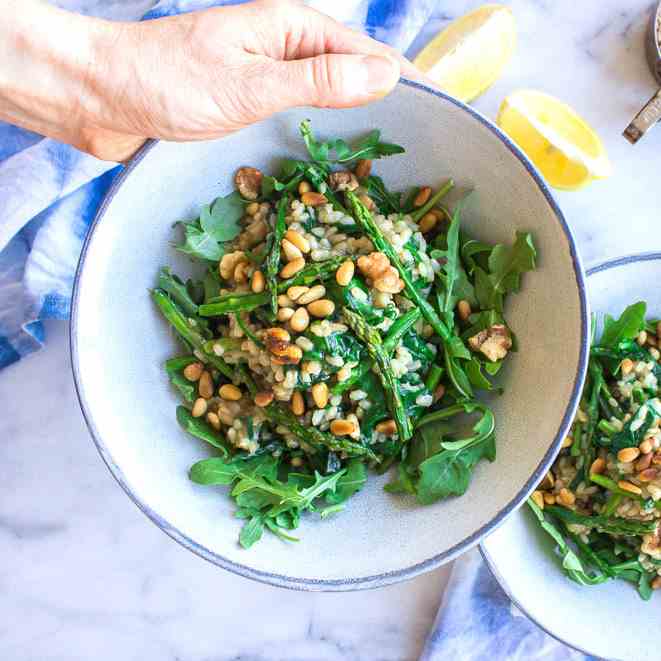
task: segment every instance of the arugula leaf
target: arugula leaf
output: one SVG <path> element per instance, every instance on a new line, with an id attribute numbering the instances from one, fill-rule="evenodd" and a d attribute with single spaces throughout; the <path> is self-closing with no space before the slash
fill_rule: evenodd
<path id="1" fill-rule="evenodd" d="M 475 286 L 476 297 L 482 309 L 494 309 L 502 314 L 503 308 L 503 301 L 505 294 L 519 291 L 521 274 L 534 269 L 536 261 L 536 251 L 530 234 L 517 232 L 514 244 L 510 247 L 500 243 L 494 247 L 489 256 L 488 263 L 489 273 L 477 266 L 474 268 Z"/>
<path id="2" fill-rule="evenodd" d="M 383 181 L 379 176 L 371 175 L 366 179 L 367 191 L 368 195 L 375 203 L 382 214 L 387 215 L 391 213 L 396 213 L 400 212 L 400 207 L 399 196 L 388 191 Z"/>
<path id="3" fill-rule="evenodd" d="M 609 315 L 605 315 L 604 320 L 604 328 L 599 342 L 599 346 L 609 348 L 615 347 L 622 341 L 628 339 L 634 339 L 645 326 L 646 303 L 641 301 L 629 306 L 623 311 L 619 318 L 615 320 Z"/>
<path id="4" fill-rule="evenodd" d="M 197 362 L 197 358 L 193 356 L 186 356 L 178 358 L 174 358 L 167 361 L 164 366 L 167 373 L 170 379 L 171 384 L 178 390 L 186 402 L 192 404 L 196 398 L 196 388 L 195 384 L 187 379 L 183 375 L 183 369 L 190 364 Z"/>
<path id="5" fill-rule="evenodd" d="M 228 454 L 228 446 L 216 431 L 204 421 L 200 418 L 194 418 L 189 410 L 183 406 L 178 406 L 176 412 L 177 420 L 182 428 L 189 433 L 197 438 L 206 442 L 222 451 L 224 455 Z"/>
<path id="6" fill-rule="evenodd" d="M 184 243 L 176 246 L 179 251 L 199 259 L 216 262 L 220 260 L 224 253 L 224 249 L 213 236 L 203 230 L 199 224 L 199 220 L 192 223 L 178 223 L 184 228 Z"/>
<path id="7" fill-rule="evenodd" d="M 661 416 L 661 411 L 658 412 L 650 400 L 640 407 L 634 416 L 624 424 L 623 429 L 615 434 L 611 438 L 610 451 L 616 454 L 621 449 L 632 447 L 636 447 L 644 440 L 645 436 L 656 420 L 657 416 Z"/>
<path id="8" fill-rule="evenodd" d="M 309 120 L 304 120 L 300 126 L 300 130 L 311 158 L 327 169 L 330 163 L 344 164 L 360 159 L 378 159 L 384 156 L 402 153 L 406 150 L 402 147 L 395 144 L 380 142 L 380 130 L 374 130 L 354 145 L 353 150 L 343 139 L 337 139 L 324 142 L 320 142 L 315 139 L 311 129 Z"/>
<path id="9" fill-rule="evenodd" d="M 246 522 L 242 528 L 239 535 L 239 543 L 244 549 L 248 549 L 258 541 L 261 539 L 264 528 L 264 519 L 262 515 L 258 514 L 253 514 Z"/>
<path id="10" fill-rule="evenodd" d="M 492 461 L 495 455 L 495 444 L 493 434 L 481 442 L 462 448 L 451 450 L 446 450 L 426 460 L 419 466 L 420 478 L 416 485 L 417 499 L 422 504 L 430 504 L 452 495 L 460 496 L 464 494 L 469 486 L 473 468 L 483 457 Z"/>
<path id="11" fill-rule="evenodd" d="M 244 211 L 244 203 L 238 191 L 234 191 L 226 196 L 217 198 L 212 205 L 204 205 L 201 210 L 200 217 L 200 225 L 202 229 L 220 243 L 231 241 L 240 233 L 241 229 L 239 223 Z"/>

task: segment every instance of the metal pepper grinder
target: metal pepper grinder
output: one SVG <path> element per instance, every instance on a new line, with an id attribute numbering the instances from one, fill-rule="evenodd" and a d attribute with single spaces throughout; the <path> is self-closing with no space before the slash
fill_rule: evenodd
<path id="1" fill-rule="evenodd" d="M 644 106 L 622 133 L 633 145 L 653 126 L 661 120 L 661 87 Z M 657 81 L 661 84 L 661 2 L 652 15 L 647 33 L 646 46 L 647 57 L 650 68 Z"/>

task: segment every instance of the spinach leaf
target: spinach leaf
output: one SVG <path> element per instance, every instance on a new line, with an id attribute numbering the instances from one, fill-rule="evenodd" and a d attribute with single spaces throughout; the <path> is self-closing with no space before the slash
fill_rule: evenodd
<path id="1" fill-rule="evenodd" d="M 347 465 L 346 471 L 337 482 L 336 487 L 334 491 L 328 491 L 325 496 L 325 501 L 331 505 L 336 505 L 344 502 L 364 487 L 367 479 L 367 470 L 365 464 L 359 459 L 350 459 Z"/>
<path id="2" fill-rule="evenodd" d="M 609 315 L 605 315 L 604 320 L 604 328 L 599 342 L 599 346 L 610 348 L 616 347 L 623 340 L 634 339 L 645 326 L 645 322 L 646 304 L 641 301 L 628 306 L 622 313 L 618 319 L 614 319 Z"/>

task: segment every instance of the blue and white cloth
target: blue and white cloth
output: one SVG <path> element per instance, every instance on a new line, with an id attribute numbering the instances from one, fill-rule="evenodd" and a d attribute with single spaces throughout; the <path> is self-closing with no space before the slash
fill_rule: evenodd
<path id="1" fill-rule="evenodd" d="M 0 369 L 38 349 L 45 340 L 42 319 L 66 319 L 69 315 L 74 274 L 82 243 L 99 204 L 121 167 L 115 164 L 100 161 L 67 146 L 0 122 Z M 509 601 L 476 553 L 472 552 L 457 561 L 440 611 L 422 655 L 423 661 L 444 661 L 451 658 L 466 661 L 583 661 L 585 657 L 556 642 L 511 608 Z M 310 4 L 404 52 L 418 35 L 436 8 L 439 12 L 444 4 L 439 0 L 343 0 L 339 3 L 330 3 L 326 0 L 310 0 Z M 160 0 L 144 18 L 150 19 L 227 3 L 210 0 Z"/>

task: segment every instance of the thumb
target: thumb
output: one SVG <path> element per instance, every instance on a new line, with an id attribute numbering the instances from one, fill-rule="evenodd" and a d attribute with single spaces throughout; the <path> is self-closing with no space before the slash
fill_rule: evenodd
<path id="1" fill-rule="evenodd" d="M 398 81 L 400 73 L 399 63 L 393 58 L 383 55 L 324 54 L 314 57 L 298 60 L 282 61 L 274 61 L 273 82 L 275 89 L 271 98 L 278 110 L 296 106 L 309 106 L 342 108 L 365 104 L 388 94 Z"/>

